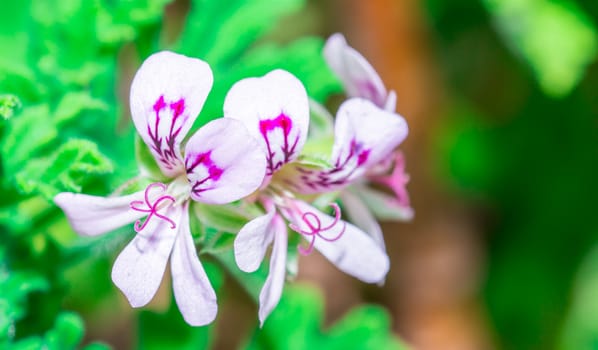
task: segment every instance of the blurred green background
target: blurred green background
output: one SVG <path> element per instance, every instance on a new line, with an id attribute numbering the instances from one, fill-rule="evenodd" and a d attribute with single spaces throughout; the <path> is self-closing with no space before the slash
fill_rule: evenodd
<path id="1" fill-rule="evenodd" d="M 246 348 L 251 349 L 403 349 L 405 344 L 414 349 L 598 349 L 598 218 L 595 214 L 598 172 L 598 3 L 587 1 L 513 0 L 325 0 L 172 0 L 28 0 L 2 2 L 0 17 L 0 139 L 2 194 L 0 198 L 0 348 L 15 349 L 133 348 L 148 349 Z M 125 228 L 98 239 L 78 238 L 50 199 L 61 190 L 106 195 L 136 174 L 134 129 L 130 122 L 127 99 L 130 80 L 142 60 L 155 51 L 169 49 L 208 61 L 214 71 L 215 85 L 195 127 L 222 114 L 222 98 L 233 83 L 243 77 L 261 75 L 274 68 L 285 68 L 301 78 L 312 98 L 334 105 L 343 92 L 320 55 L 325 37 L 339 30 L 376 68 L 389 88 L 397 90 L 399 111 L 410 123 L 410 135 L 403 146 L 411 179 L 409 189 L 417 216 L 412 223 L 383 225 L 392 266 L 384 287 L 366 286 L 341 273 L 316 254 L 300 260 L 298 280 L 288 285 L 281 303 L 261 330 L 257 326 L 255 299 L 264 271 L 251 275 L 236 273 L 228 249 L 201 256 L 219 296 L 220 313 L 214 325 L 200 328 L 187 327 L 171 300 L 169 283 L 165 283 L 152 303 L 141 311 L 131 309 L 110 281 L 111 262 L 133 233 Z"/>

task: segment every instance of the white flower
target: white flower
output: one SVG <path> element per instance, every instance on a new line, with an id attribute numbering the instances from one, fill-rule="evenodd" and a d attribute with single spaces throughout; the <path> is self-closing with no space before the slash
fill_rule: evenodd
<path id="1" fill-rule="evenodd" d="M 243 198 L 256 190 L 263 180 L 266 163 L 258 144 L 248 133 L 243 124 L 235 120 L 222 118 L 207 123 L 189 139 L 182 155 L 180 146 L 204 104 L 213 82 L 211 68 L 203 61 L 169 52 L 160 52 L 151 56 L 142 64 L 132 83 L 130 99 L 132 116 L 136 129 L 149 148 L 163 174 L 172 180 L 169 184 L 152 183 L 143 191 L 120 197 L 100 197 L 81 194 L 61 193 L 55 197 L 55 203 L 63 209 L 75 231 L 83 235 L 93 236 L 102 234 L 137 220 L 134 227 L 138 233 L 119 255 L 113 266 L 112 278 L 134 308 L 144 306 L 153 298 L 161 282 L 167 262 L 170 258 L 175 299 L 184 318 L 190 325 L 199 326 L 213 322 L 217 312 L 216 295 L 198 258 L 189 227 L 189 207 L 191 200 L 211 204 L 224 204 Z M 139 219 L 146 216 L 144 223 Z"/>

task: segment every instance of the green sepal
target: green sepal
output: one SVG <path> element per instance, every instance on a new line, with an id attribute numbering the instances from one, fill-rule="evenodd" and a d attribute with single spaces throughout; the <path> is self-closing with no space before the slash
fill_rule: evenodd
<path id="1" fill-rule="evenodd" d="M 194 215 L 205 225 L 220 231 L 237 234 L 245 224 L 253 218 L 240 207 L 233 204 L 225 205 L 212 205 L 194 202 L 192 206 Z"/>

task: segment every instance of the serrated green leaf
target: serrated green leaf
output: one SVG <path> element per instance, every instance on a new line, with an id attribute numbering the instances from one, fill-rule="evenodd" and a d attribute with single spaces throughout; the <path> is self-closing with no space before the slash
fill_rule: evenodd
<path id="1" fill-rule="evenodd" d="M 76 91 L 78 92 L 70 92 L 64 95 L 57 106 L 54 111 L 54 122 L 59 126 L 79 116 L 83 111 L 108 111 L 108 106 L 105 101 L 93 97 L 86 92 Z"/>
<path id="2" fill-rule="evenodd" d="M 2 159 L 6 173 L 11 176 L 19 171 L 30 159 L 31 155 L 50 144 L 57 137 L 58 133 L 50 118 L 49 107 L 45 104 L 24 108 L 19 117 L 11 119 L 7 126 L 7 134 L 2 145 Z"/>
<path id="3" fill-rule="evenodd" d="M 64 191 L 80 192 L 83 185 L 90 180 L 90 176 L 110 173 L 113 169 L 112 163 L 98 150 L 96 143 L 85 140 L 72 139 L 60 146 L 51 156 L 32 160 L 15 176 L 18 189 L 26 194 L 39 193 L 50 199 L 59 192 Z"/>

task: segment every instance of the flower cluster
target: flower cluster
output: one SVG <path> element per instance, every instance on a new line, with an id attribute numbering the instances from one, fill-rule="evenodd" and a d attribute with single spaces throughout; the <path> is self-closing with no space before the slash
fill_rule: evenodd
<path id="1" fill-rule="evenodd" d="M 82 194 L 59 193 L 54 202 L 62 208 L 75 231 L 83 235 L 95 236 L 134 222 L 135 237 L 118 256 L 112 269 L 112 279 L 134 308 L 146 305 L 156 293 L 169 259 L 175 299 L 184 318 L 191 325 L 204 325 L 213 321 L 217 313 L 216 295 L 200 262 L 190 229 L 190 207 L 196 203 L 219 205 L 242 201 L 258 206 L 264 214 L 249 221 L 238 233 L 234 242 L 234 253 L 238 268 L 249 273 L 259 267 L 271 244 L 270 271 L 260 295 L 259 319 L 262 324 L 279 301 L 285 280 L 289 235 L 296 233 L 306 240 L 297 248 L 303 256 L 317 250 L 341 270 L 365 282 L 378 283 L 383 281 L 390 267 L 380 228 L 373 216 L 383 208 L 400 219 L 409 219 L 412 214 L 405 188 L 408 178 L 404 171 L 404 158 L 396 149 L 407 135 L 407 123 L 395 110 L 396 98 L 394 92 L 387 92 L 381 80 L 369 63 L 337 34 L 328 39 L 323 56 L 345 87 L 349 97 L 340 107 L 335 118 L 333 141 L 327 154 L 315 163 L 305 151 L 309 143 L 318 138 L 317 131 L 310 127 L 310 114 L 319 113 L 331 119 L 325 110 L 309 99 L 302 83 L 288 71 L 275 70 L 262 77 L 243 79 L 232 86 L 224 101 L 223 117 L 205 124 L 183 143 L 207 97 L 213 82 L 211 69 L 204 61 L 165 51 L 152 55 L 141 66 L 132 83 L 130 101 L 133 122 L 166 181 L 147 181 L 146 189 L 123 196 L 100 197 Z M 336 194 L 352 223 L 343 220 L 339 203 L 330 202 L 331 216 L 314 205 L 315 199 L 330 193 Z M 368 186 L 372 183 L 388 187 L 393 196 Z"/>

